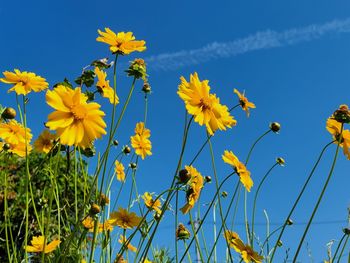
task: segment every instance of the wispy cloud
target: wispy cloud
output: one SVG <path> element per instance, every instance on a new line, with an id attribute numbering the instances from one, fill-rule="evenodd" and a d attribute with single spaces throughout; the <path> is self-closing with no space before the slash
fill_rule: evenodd
<path id="1" fill-rule="evenodd" d="M 146 59 L 150 69 L 164 71 L 174 70 L 183 67 L 202 63 L 217 59 L 231 57 L 247 53 L 253 51 L 293 45 L 303 42 L 311 41 L 331 34 L 338 33 L 350 32 L 350 18 L 343 20 L 336 20 L 322 24 L 313 24 L 305 27 L 295 28 L 280 32 L 269 30 L 261 31 L 247 37 L 238 39 L 228 42 L 214 42 L 197 49 L 187 50 L 183 50 L 176 52 L 164 53 L 148 57 Z"/>

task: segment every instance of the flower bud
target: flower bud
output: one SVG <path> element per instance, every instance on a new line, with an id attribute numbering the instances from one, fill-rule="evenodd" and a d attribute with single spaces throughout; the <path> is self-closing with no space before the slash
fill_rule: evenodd
<path id="1" fill-rule="evenodd" d="M 136 169 L 137 168 L 137 164 L 133 162 L 132 161 L 129 165 L 130 168 L 132 169 Z"/>
<path id="2" fill-rule="evenodd" d="M 211 183 L 212 179 L 211 176 L 205 176 L 205 178 L 204 178 L 206 183 Z"/>
<path id="3" fill-rule="evenodd" d="M 10 149 L 11 147 L 12 146 L 8 143 L 4 143 L 3 148 L 4 151 L 6 151 Z"/>
<path id="4" fill-rule="evenodd" d="M 92 146 L 93 147 L 89 147 L 82 149 L 81 147 L 80 150 L 81 152 L 84 156 L 89 157 L 93 157 L 96 153 L 96 151 L 94 147 Z"/>
<path id="5" fill-rule="evenodd" d="M 344 104 L 339 106 L 339 110 L 338 108 L 333 114 L 333 118 L 337 121 L 341 123 L 350 123 L 350 111 L 347 105 Z"/>
<path id="6" fill-rule="evenodd" d="M 8 107 L 2 112 L 1 117 L 4 119 L 14 119 L 16 116 L 16 110 L 10 107 Z"/>
<path id="7" fill-rule="evenodd" d="M 286 222 L 286 224 L 290 226 L 294 224 L 293 223 L 292 219 L 288 218 Z"/>
<path id="8" fill-rule="evenodd" d="M 343 228 L 343 230 L 344 234 L 349 235 L 350 235 L 350 228 Z"/>
<path id="9" fill-rule="evenodd" d="M 151 87 L 148 82 L 146 82 L 143 84 L 142 91 L 145 93 L 150 93 L 151 91 Z"/>
<path id="10" fill-rule="evenodd" d="M 180 183 L 186 184 L 189 180 L 190 180 L 191 176 L 187 170 L 185 169 L 183 169 L 179 171 L 179 179 Z"/>
<path id="11" fill-rule="evenodd" d="M 176 231 L 176 239 L 178 240 L 182 240 L 189 239 L 191 235 L 189 231 L 184 225 L 180 223 L 177 228 Z"/>
<path id="12" fill-rule="evenodd" d="M 276 161 L 280 166 L 284 166 L 285 164 L 285 160 L 283 158 L 279 157 L 275 159 L 277 160 Z"/>
<path id="13" fill-rule="evenodd" d="M 277 246 L 282 247 L 283 246 L 283 242 L 280 240 L 278 240 L 277 245 Z"/>
<path id="14" fill-rule="evenodd" d="M 130 147 L 127 145 L 123 147 L 123 150 L 122 150 L 125 155 L 129 154 L 131 151 Z"/>
<path id="15" fill-rule="evenodd" d="M 118 140 L 113 140 L 113 144 L 114 146 L 118 146 L 119 144 Z"/>
<path id="16" fill-rule="evenodd" d="M 90 214 L 94 215 L 99 213 L 101 210 L 100 206 L 94 203 L 91 205 L 90 212 Z"/>
<path id="17" fill-rule="evenodd" d="M 281 125 L 277 122 L 272 122 L 269 127 L 270 127 L 271 131 L 275 132 L 273 133 L 278 133 L 280 131 Z"/>
<path id="18" fill-rule="evenodd" d="M 228 196 L 228 193 L 225 191 L 224 190 L 221 194 L 222 197 L 225 198 Z"/>

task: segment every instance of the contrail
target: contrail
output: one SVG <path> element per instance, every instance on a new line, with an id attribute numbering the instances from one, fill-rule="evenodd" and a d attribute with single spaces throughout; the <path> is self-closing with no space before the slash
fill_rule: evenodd
<path id="1" fill-rule="evenodd" d="M 235 56 L 258 50 L 287 46 L 310 41 L 326 36 L 333 33 L 339 33 L 350 32 L 350 18 L 343 20 L 335 20 L 322 24 L 313 24 L 305 27 L 295 28 L 280 32 L 269 30 L 261 31 L 247 37 L 238 39 L 228 42 L 214 42 L 197 49 L 187 50 L 183 50 L 176 52 L 164 53 L 157 55 L 150 56 L 145 59 L 149 69 L 157 71 L 165 71 L 174 70 L 179 68 L 202 63 L 221 58 L 226 58 Z"/>

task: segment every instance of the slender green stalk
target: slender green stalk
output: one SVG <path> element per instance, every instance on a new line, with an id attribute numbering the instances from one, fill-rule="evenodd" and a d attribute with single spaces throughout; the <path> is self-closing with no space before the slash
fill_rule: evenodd
<path id="1" fill-rule="evenodd" d="M 279 227 L 270 233 L 265 239 L 260 248 L 260 254 L 263 253 L 263 250 L 265 246 L 268 242 L 271 236 L 272 236 L 280 230 L 283 226 L 281 226 Z"/>
<path id="2" fill-rule="evenodd" d="M 251 234 L 251 247 L 254 248 L 254 229 L 255 217 L 256 205 L 259 192 L 264 182 L 270 173 L 278 164 L 279 163 L 275 163 L 267 172 L 264 176 L 263 178 L 260 182 L 256 191 L 254 198 L 252 214 Z"/>
<path id="3" fill-rule="evenodd" d="M 177 228 L 178 224 L 178 191 L 176 191 L 175 206 L 175 228 L 174 233 L 176 233 Z M 178 263 L 178 251 L 177 236 L 175 235 L 175 263 Z"/>
<path id="4" fill-rule="evenodd" d="M 191 257 L 189 251 L 188 252 L 188 247 L 185 240 L 183 240 L 185 248 L 187 252 L 187 255 L 189 263 L 192 263 Z"/>
<path id="5" fill-rule="evenodd" d="M 192 230 L 195 240 L 197 248 L 197 250 L 199 253 L 201 262 L 204 262 L 204 258 L 202 253 L 201 248 L 198 237 L 195 224 L 197 225 L 197 222 L 194 223 L 191 211 L 189 211 L 190 221 L 191 226 Z"/>
<path id="6" fill-rule="evenodd" d="M 347 237 L 345 241 L 340 254 L 338 258 L 337 263 L 339 263 L 341 258 L 342 257 L 346 246 L 349 239 L 349 235 L 347 235 Z M 350 262 L 350 254 L 349 252 L 349 257 L 348 262 Z"/>
<path id="7" fill-rule="evenodd" d="M 336 150 L 332 165 L 326 181 L 320 195 L 314 208 L 311 216 L 304 231 L 303 235 L 299 243 L 296 253 L 295 253 L 293 261 L 296 261 L 300 251 L 302 245 L 308 231 L 311 225 L 313 219 L 320 204 L 324 194 L 326 190 L 333 173 L 338 155 L 340 146 L 340 142 L 342 137 L 341 135 L 338 141 Z M 343 129 L 343 124 L 341 128 L 341 134 Z"/>
<path id="8" fill-rule="evenodd" d="M 331 262 L 335 262 L 336 257 L 338 252 L 339 252 L 340 247 L 345 237 L 348 236 L 348 235 L 344 233 L 342 237 L 339 242 L 335 252 L 333 256 L 333 260 L 332 258 Z"/>
<path id="9" fill-rule="evenodd" d="M 7 178 L 7 172 L 4 173 L 5 179 L 4 177 L 5 181 L 4 198 L 4 210 L 5 228 L 5 232 L 7 255 L 9 262 L 10 263 L 12 262 L 12 259 L 10 249 L 10 244 L 8 234 L 8 221 L 9 223 L 8 214 L 8 210 L 7 195 L 8 197 L 7 189 L 8 185 Z M 10 227 L 11 229 L 11 226 Z"/>
<path id="10" fill-rule="evenodd" d="M 270 262 L 273 262 L 273 260 L 276 250 L 278 246 L 278 241 L 281 240 L 282 237 L 285 229 L 287 225 L 288 221 L 291 217 L 301 198 L 303 194 L 317 167 L 325 151 L 334 141 L 333 141 L 324 146 L 324 147 L 320 153 L 318 158 L 311 171 L 300 192 L 291 209 L 288 215 L 285 220 L 280 233 L 278 237 L 272 250 L 272 252 Z"/>

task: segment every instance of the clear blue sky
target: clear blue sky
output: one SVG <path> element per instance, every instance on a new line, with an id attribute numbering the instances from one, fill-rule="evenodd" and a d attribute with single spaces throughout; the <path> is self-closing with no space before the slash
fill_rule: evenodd
<path id="1" fill-rule="evenodd" d="M 150 97 L 148 127 L 152 130 L 153 156 L 142 162 L 138 171 L 139 191 L 150 191 L 159 192 L 169 185 L 176 163 L 182 131 L 184 106 L 176 94 L 180 76 L 184 75 L 188 79 L 190 73 L 197 71 L 201 79 L 209 79 L 213 91 L 220 97 L 222 102 L 230 106 L 238 103 L 233 88 L 246 91 L 248 98 L 257 104 L 257 109 L 252 111 L 249 119 L 239 110 L 233 112 L 239 125 L 226 133 L 218 132 L 214 138 L 214 147 L 217 154 L 216 159 L 220 179 L 229 172 L 229 168 L 221 162 L 221 154 L 226 149 L 232 150 L 243 160 L 252 142 L 267 129 L 269 122 L 278 121 L 283 126 L 280 135 L 271 135 L 259 145 L 253 155 L 249 167 L 256 184 L 274 161 L 275 157 L 280 156 L 286 158 L 286 167 L 276 169 L 263 187 L 258 204 L 257 222 L 264 223 L 263 209 L 267 209 L 271 223 L 282 223 L 306 176 L 324 145 L 331 139 L 325 128 L 325 120 L 342 103 L 350 104 L 350 52 L 349 11 L 350 5 L 349 1 L 219 1 L 122 1 L 5 1 L 0 8 L 0 20 L 2 27 L 0 47 L 1 66 L 0 71 L 19 69 L 35 72 L 48 80 L 51 85 L 67 77 L 72 80 L 80 74 L 82 68 L 94 59 L 110 56 L 106 45 L 96 42 L 97 30 L 108 26 L 115 31 L 133 31 L 137 38 L 147 40 L 147 51 L 136 56 L 147 58 L 165 53 L 180 64 L 170 67 L 166 65 L 174 62 L 154 57 L 149 63 L 150 69 L 149 74 L 153 92 Z M 326 256 L 326 243 L 333 239 L 338 240 L 342 234 L 341 229 L 346 226 L 347 210 L 349 203 L 348 179 L 350 162 L 341 154 L 325 198 L 315 218 L 315 222 L 329 222 L 312 226 L 307 238 L 314 262 L 321 262 Z M 310 215 L 317 196 L 326 177 L 335 148 L 331 147 L 312 181 L 308 192 L 293 217 L 294 222 L 304 223 Z M 126 143 L 136 122 L 143 119 L 143 95 L 138 87 L 118 138 L 122 145 Z M 36 136 L 41 129 L 49 109 L 44 100 L 44 94 L 30 96 L 31 105 L 29 122 Z M 189 150 L 184 159 L 189 161 L 205 137 L 204 129 L 194 128 L 190 135 Z M 291 248 L 292 256 L 304 225 L 296 225 L 287 231 L 283 239 L 285 246 Z M 172 221 L 164 221 L 159 235 L 156 240 L 159 244 L 173 247 L 166 236 L 173 234 Z M 204 175 L 212 175 L 211 167 L 207 165 L 210 153 L 206 151 L 195 165 Z M 1 104 L 14 106 L 14 94 L 6 95 L 7 85 L 1 84 L 0 92 Z M 124 98 L 131 81 L 122 76 L 119 81 L 120 99 Z M 304 247 L 300 258 L 300 262 L 311 262 Z M 208 201 L 214 189 L 213 183 L 204 189 Z M 225 185 L 225 190 L 232 194 L 234 183 Z M 257 227 L 258 234 L 264 239 L 264 227 Z M 185 56 L 175 57 L 174 52 L 184 51 Z M 243 228 L 237 225 L 236 230 L 244 237 Z M 276 262 L 281 262 L 284 253 L 282 249 Z M 213 49 L 213 42 L 220 43 L 217 50 Z M 125 64 L 131 57 L 124 57 L 120 60 Z M 302 31 L 308 29 L 312 32 L 303 36 Z M 197 55 L 187 56 L 192 51 L 197 49 Z M 109 111 L 105 99 L 103 109 Z M 267 29 L 276 32 L 267 36 Z M 253 42 L 246 40 L 250 35 Z M 225 53 L 219 52 L 225 46 Z M 339 220 L 344 223 L 330 223 Z M 243 216 L 236 220 L 242 222 Z"/>

